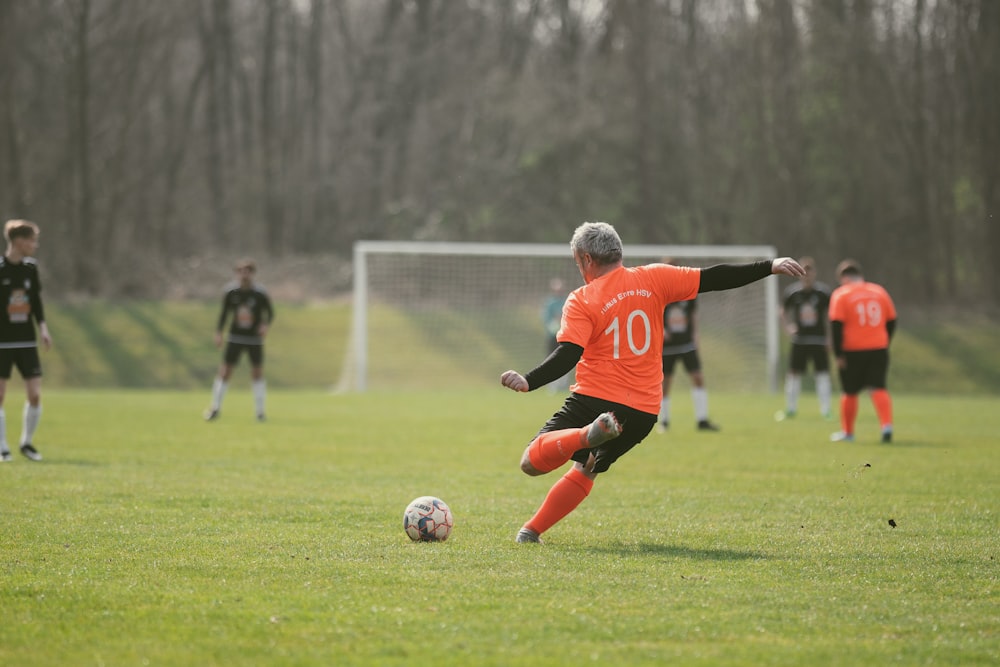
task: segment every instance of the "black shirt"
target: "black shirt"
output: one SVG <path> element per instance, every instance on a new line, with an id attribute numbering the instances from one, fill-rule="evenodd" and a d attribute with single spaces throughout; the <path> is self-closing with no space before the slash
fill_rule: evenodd
<path id="1" fill-rule="evenodd" d="M 264 288 L 254 283 L 249 289 L 242 288 L 239 282 L 229 284 L 223 298 L 222 308 L 216 330 L 222 332 L 228 317 L 232 314 L 228 340 L 235 343 L 246 344 L 262 344 L 263 340 L 259 333 L 259 328 L 262 323 L 270 324 L 274 318 L 273 308 L 268 295 Z"/>
<path id="2" fill-rule="evenodd" d="M 4 256 L 0 260 L 0 303 L 3 307 L 0 313 L 0 347 L 35 347 L 37 343 L 35 325 L 44 322 L 44 312 L 41 296 L 41 284 L 35 259 L 27 256 L 18 263 L 13 263 Z"/>
<path id="3" fill-rule="evenodd" d="M 831 292 L 828 286 L 820 282 L 814 283 L 811 289 L 805 288 L 800 281 L 786 287 L 784 294 L 783 308 L 787 322 L 793 322 L 798 330 L 791 341 L 796 344 L 821 345 L 826 344 L 827 320 Z"/>
<path id="4" fill-rule="evenodd" d="M 697 301 L 693 299 L 688 301 L 676 302 L 667 305 L 664 311 L 664 326 L 663 355 L 674 355 L 683 354 L 696 349 L 694 337 L 694 318 L 697 307 Z"/>

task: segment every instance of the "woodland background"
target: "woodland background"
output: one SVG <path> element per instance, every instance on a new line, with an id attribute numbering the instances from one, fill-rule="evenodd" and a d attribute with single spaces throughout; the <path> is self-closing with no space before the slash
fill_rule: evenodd
<path id="1" fill-rule="evenodd" d="M 773 243 L 784 254 L 816 256 L 827 281 L 838 259 L 854 256 L 903 303 L 1000 309 L 1000 1 L 976 0 L 0 0 L 0 217 L 33 219 L 43 227 L 41 255 L 47 294 L 159 298 L 209 257 L 224 264 L 245 253 L 276 263 L 319 261 L 321 289 L 342 290 L 350 283 L 350 247 L 358 238 L 565 243 L 579 221 L 602 219 L 616 224 L 626 243 Z"/>

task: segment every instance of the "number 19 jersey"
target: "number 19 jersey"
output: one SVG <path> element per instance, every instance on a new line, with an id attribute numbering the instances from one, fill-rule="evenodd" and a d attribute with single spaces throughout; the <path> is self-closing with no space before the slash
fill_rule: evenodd
<path id="1" fill-rule="evenodd" d="M 658 414 L 662 392 L 663 311 L 667 304 L 696 298 L 700 285 L 700 269 L 662 264 L 651 264 L 634 268 L 620 267 L 573 291 L 565 304 L 557 340 L 581 346 L 585 350 L 576 368 L 576 383 L 570 388 L 573 392 L 622 404 L 650 414 Z"/>
<path id="2" fill-rule="evenodd" d="M 834 290 L 829 307 L 829 320 L 843 323 L 843 351 L 859 351 L 885 349 L 889 347 L 889 336 L 885 323 L 896 319 L 897 315 L 894 303 L 884 288 L 875 283 L 861 281 L 842 285 Z"/>

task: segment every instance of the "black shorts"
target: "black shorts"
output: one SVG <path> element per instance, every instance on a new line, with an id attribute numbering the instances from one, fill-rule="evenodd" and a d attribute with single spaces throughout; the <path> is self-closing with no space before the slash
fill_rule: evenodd
<path id="1" fill-rule="evenodd" d="M 814 344 L 792 344 L 790 358 L 790 370 L 795 373 L 802 374 L 807 370 L 808 364 L 811 361 L 813 365 L 813 369 L 816 373 L 829 371 L 829 359 L 826 346 Z"/>
<path id="2" fill-rule="evenodd" d="M 841 384 L 844 394 L 856 394 L 865 388 L 880 389 L 885 389 L 889 362 L 889 356 L 888 349 L 844 352 L 846 362 L 844 368 L 840 369 L 839 374 Z"/>
<path id="3" fill-rule="evenodd" d="M 224 352 L 224 363 L 230 366 L 236 366 L 242 353 L 246 351 L 247 354 L 253 367 L 260 367 L 263 363 L 264 353 L 262 344 L 247 344 L 228 342 Z"/>
<path id="4" fill-rule="evenodd" d="M 676 361 L 681 360 L 687 372 L 690 374 L 701 370 L 700 358 L 696 349 L 687 352 L 679 354 L 670 354 L 662 356 L 662 369 L 665 376 L 673 375 L 673 371 Z"/>
<path id="5" fill-rule="evenodd" d="M 37 347 L 24 347 L 22 348 L 0 348 L 0 379 L 7 380 L 11 375 L 12 367 L 16 366 L 23 379 L 27 380 L 43 376 Z"/>
<path id="6" fill-rule="evenodd" d="M 614 462 L 644 439 L 651 431 L 657 420 L 657 415 L 642 412 L 621 404 L 578 394 L 571 394 L 560 409 L 546 423 L 537 434 L 565 429 L 589 426 L 601 413 L 612 411 L 622 427 L 622 433 L 617 437 L 596 448 L 580 450 L 573 455 L 572 460 L 585 465 L 591 453 L 596 457 L 594 472 L 599 473 L 606 472 Z"/>

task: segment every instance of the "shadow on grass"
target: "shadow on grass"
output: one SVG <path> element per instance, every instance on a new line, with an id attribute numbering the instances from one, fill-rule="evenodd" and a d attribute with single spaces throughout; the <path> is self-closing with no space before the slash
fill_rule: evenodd
<path id="1" fill-rule="evenodd" d="M 982 339 L 977 339 L 976 334 L 983 330 L 979 327 L 969 327 L 965 328 L 948 326 L 930 327 L 916 327 L 910 332 L 912 336 L 960 365 L 963 374 L 977 384 L 977 390 L 988 393 L 1000 386 L 1000 355 L 983 353 L 991 347 L 984 348 Z"/>
<path id="2" fill-rule="evenodd" d="M 149 385 L 149 380 L 141 359 L 129 353 L 115 334 L 105 329 L 104 323 L 100 318 L 101 313 L 95 313 L 91 308 L 85 307 L 67 307 L 63 309 L 65 316 L 72 321 L 89 343 L 88 352 L 100 356 L 102 370 L 110 374 L 111 383 L 120 387 L 140 387 Z"/>
<path id="3" fill-rule="evenodd" d="M 149 339 L 153 341 L 170 356 L 171 361 L 175 368 L 180 368 L 184 370 L 184 374 L 189 386 L 196 387 L 211 381 L 215 371 L 215 364 L 205 365 L 196 362 L 192 359 L 190 342 L 176 339 L 163 330 L 159 323 L 142 311 L 138 305 L 125 305 L 122 311 L 147 333 Z"/>
<path id="4" fill-rule="evenodd" d="M 644 542 L 636 544 L 621 544 L 616 546 L 596 547 L 587 550 L 603 553 L 624 556 L 654 556 L 674 558 L 686 558 L 694 560 L 715 561 L 763 560 L 768 558 L 768 555 L 757 551 L 740 551 L 728 549 L 705 549 L 693 548 L 680 545 L 674 545 Z"/>

